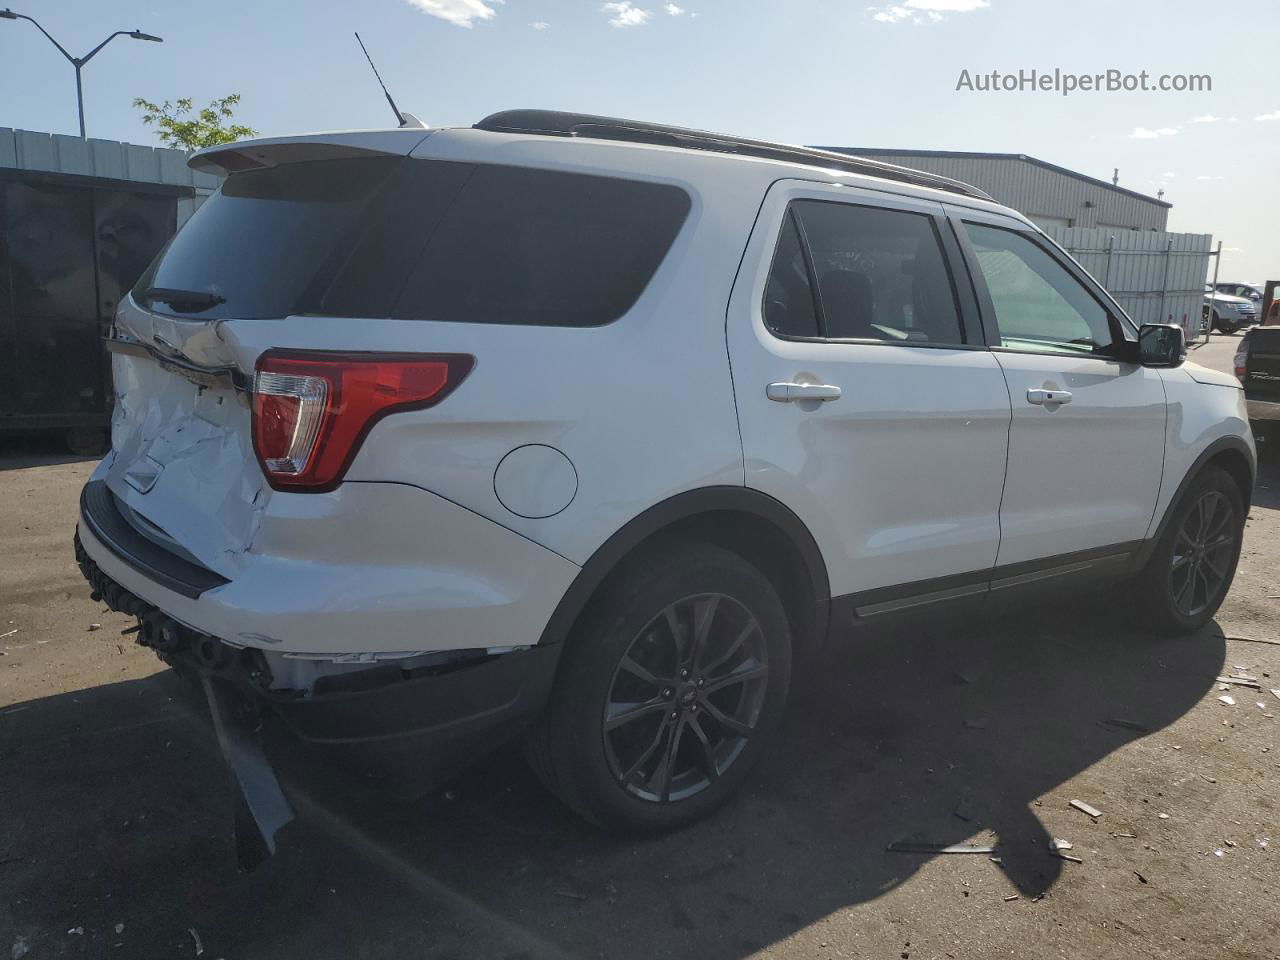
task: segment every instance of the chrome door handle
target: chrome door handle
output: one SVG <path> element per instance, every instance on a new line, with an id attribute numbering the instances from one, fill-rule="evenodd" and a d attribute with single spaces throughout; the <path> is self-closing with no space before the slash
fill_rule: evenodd
<path id="1" fill-rule="evenodd" d="M 839 399 L 842 394 L 841 388 L 835 385 L 793 382 L 773 382 L 766 386 L 766 396 L 771 400 L 784 403 L 802 401 L 812 401 L 829 402 Z"/>
<path id="2" fill-rule="evenodd" d="M 1066 391 L 1042 389 L 1027 389 L 1026 398 L 1029 403 L 1039 405 L 1059 405 L 1071 402 L 1072 394 Z"/>

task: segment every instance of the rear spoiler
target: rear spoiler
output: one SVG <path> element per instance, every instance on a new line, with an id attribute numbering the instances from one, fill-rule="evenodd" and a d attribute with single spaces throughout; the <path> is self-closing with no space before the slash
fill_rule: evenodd
<path id="1" fill-rule="evenodd" d="M 407 156 L 431 134 L 420 127 L 383 131 L 366 131 L 248 140 L 208 148 L 198 151 L 188 159 L 188 166 L 193 170 L 223 176 L 243 171 L 317 160 L 359 158 L 380 155 Z"/>

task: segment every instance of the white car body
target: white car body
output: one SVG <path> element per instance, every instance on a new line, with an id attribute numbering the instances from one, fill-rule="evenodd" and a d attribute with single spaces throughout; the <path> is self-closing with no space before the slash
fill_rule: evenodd
<path id="1" fill-rule="evenodd" d="M 520 166 L 674 185 L 689 196 L 689 216 L 644 291 L 625 316 L 599 327 L 563 327 L 313 316 L 199 321 L 162 314 L 126 298 L 116 319 L 115 408 L 111 451 L 92 475 L 147 537 L 223 581 L 193 595 L 141 570 L 82 516 L 78 533 L 88 560 L 142 610 L 153 608 L 199 634 L 264 653 L 278 686 L 307 695 L 315 678 L 391 661 L 483 651 L 493 659 L 556 646 L 597 585 L 628 551 L 654 532 L 724 518 L 783 544 L 772 556 L 805 591 L 810 642 L 822 642 L 828 619 L 843 624 L 946 599 L 987 596 L 1027 582 L 1108 566 L 1132 572 L 1186 479 L 1213 457 L 1251 488 L 1254 450 L 1239 382 L 1188 363 L 1162 370 L 1119 359 L 998 350 L 979 340 L 950 349 L 899 343 L 808 342 L 779 339 L 765 325 L 761 300 L 787 205 L 801 198 L 925 213 L 944 226 L 967 220 L 1014 231 L 1053 253 L 1133 340 L 1137 333 L 1119 305 L 1022 215 L 978 196 L 807 163 L 637 142 L 470 129 L 331 134 L 243 143 L 195 155 L 193 165 L 226 163 L 226 158 L 352 148 L 428 160 Z M 389 351 L 472 355 L 475 368 L 441 404 L 380 419 L 364 438 L 341 483 L 327 492 L 284 492 L 267 483 L 253 450 L 250 375 L 266 351 L 280 347 L 316 351 Z M 836 402 L 774 402 L 770 384 L 817 384 L 840 388 Z M 1068 396 L 1070 403 L 1030 403 L 1028 391 Z M 972 298 L 964 313 L 975 325 L 984 303 Z"/>

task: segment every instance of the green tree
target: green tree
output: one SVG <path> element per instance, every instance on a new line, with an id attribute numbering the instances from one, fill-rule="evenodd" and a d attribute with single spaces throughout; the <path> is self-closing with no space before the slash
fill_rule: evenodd
<path id="1" fill-rule="evenodd" d="M 205 107 L 193 112 L 193 101 L 189 98 L 158 104 L 137 97 L 133 102 L 134 107 L 143 111 L 142 121 L 146 124 L 155 125 L 159 139 L 167 146 L 191 151 L 255 136 L 257 131 L 245 125 L 232 123 L 233 109 L 241 99 L 239 94 L 233 94 L 214 100 Z"/>

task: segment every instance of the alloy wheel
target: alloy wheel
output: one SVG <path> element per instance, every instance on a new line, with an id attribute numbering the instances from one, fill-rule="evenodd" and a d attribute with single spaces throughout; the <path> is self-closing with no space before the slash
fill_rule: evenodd
<path id="1" fill-rule="evenodd" d="M 1175 607 L 1184 616 L 1193 617 L 1201 613 L 1213 603 L 1231 574 L 1231 563 L 1237 534 L 1232 507 L 1226 496 L 1218 491 L 1208 491 L 1197 500 L 1187 515 L 1174 543 L 1170 578 Z"/>
<path id="2" fill-rule="evenodd" d="M 628 646 L 616 668 L 607 694 L 602 724 L 605 751 L 612 775 L 632 795 L 655 804 L 684 800 L 712 786 L 738 758 L 756 729 L 766 697 L 769 667 L 765 637 L 755 617 L 740 603 L 724 594 L 698 594 L 673 602 L 649 621 Z"/>

